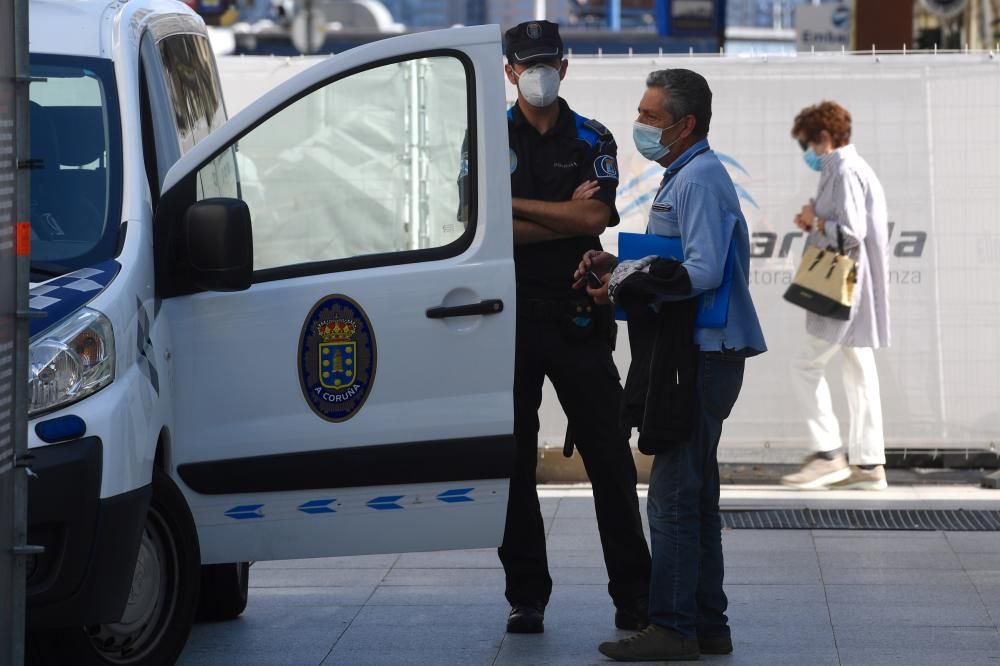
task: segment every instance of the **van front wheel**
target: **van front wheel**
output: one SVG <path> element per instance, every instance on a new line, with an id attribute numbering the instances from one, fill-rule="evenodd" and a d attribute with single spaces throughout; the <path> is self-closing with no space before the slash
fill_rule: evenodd
<path id="1" fill-rule="evenodd" d="M 33 640 L 36 661 L 46 664 L 77 664 L 90 666 L 168 666 L 176 662 L 186 642 L 195 618 L 200 583 L 200 555 L 195 524 L 183 496 L 164 471 L 153 469 L 153 493 L 142 537 L 127 606 L 121 619 L 116 623 L 49 631 Z"/>

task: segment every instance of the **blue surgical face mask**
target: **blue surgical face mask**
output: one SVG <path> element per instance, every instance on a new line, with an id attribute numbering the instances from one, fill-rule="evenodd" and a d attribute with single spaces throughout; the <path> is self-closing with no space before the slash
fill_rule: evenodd
<path id="1" fill-rule="evenodd" d="M 682 119 L 665 128 L 661 128 L 634 121 L 633 128 L 633 140 L 638 151 L 649 160 L 657 161 L 669 154 L 671 146 L 681 139 L 681 136 L 666 146 L 659 142 L 663 132 L 672 128 L 681 122 Z"/>
<path id="2" fill-rule="evenodd" d="M 822 158 L 816 154 L 815 150 L 811 146 L 803 153 L 803 158 L 810 169 L 819 172 L 822 170 Z"/>
<path id="3" fill-rule="evenodd" d="M 633 138 L 635 146 L 639 153 L 648 159 L 654 161 L 661 159 L 669 152 L 668 148 L 660 143 L 660 138 L 664 129 L 637 122 L 633 123 Z"/>

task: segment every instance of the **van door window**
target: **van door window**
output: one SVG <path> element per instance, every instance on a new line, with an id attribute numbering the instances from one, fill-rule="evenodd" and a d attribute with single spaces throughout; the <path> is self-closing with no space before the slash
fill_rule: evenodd
<path id="1" fill-rule="evenodd" d="M 469 161 L 463 158 L 463 142 L 469 126 L 469 78 L 462 60 L 452 56 L 435 56 L 382 65 L 353 74 L 307 94 L 258 125 L 240 140 L 237 155 L 243 198 L 250 208 L 253 230 L 255 271 L 270 271 L 256 279 L 277 279 L 292 269 L 295 274 L 333 270 L 317 263 L 381 254 L 379 263 L 403 262 L 402 253 L 458 245 L 473 226 L 463 213 L 475 175 L 469 178 Z M 203 171 L 217 169 L 212 162 Z"/>

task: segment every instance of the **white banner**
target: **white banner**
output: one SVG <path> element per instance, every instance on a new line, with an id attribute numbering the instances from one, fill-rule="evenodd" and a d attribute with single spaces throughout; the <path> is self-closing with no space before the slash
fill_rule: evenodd
<path id="1" fill-rule="evenodd" d="M 781 299 L 803 247 L 803 238 L 791 222 L 796 212 L 815 192 L 818 176 L 806 167 L 789 129 L 801 108 L 825 99 L 841 102 L 853 115 L 853 142 L 878 175 L 886 191 L 892 224 L 891 293 L 892 348 L 877 352 L 888 448 L 987 448 L 1000 441 L 1000 299 L 997 289 L 1000 263 L 1000 62 L 983 55 L 842 56 L 838 54 L 762 59 L 699 57 L 573 58 L 561 93 L 575 110 L 606 125 L 618 139 L 621 181 L 617 203 L 623 222 L 601 239 L 613 251 L 618 231 L 643 231 L 651 200 L 663 170 L 638 155 L 631 142 L 631 126 L 648 71 L 671 67 L 691 68 L 706 76 L 714 92 L 710 142 L 733 176 L 752 232 L 751 288 L 771 351 L 748 362 L 742 395 L 725 429 L 722 456 L 728 459 L 792 459 L 804 445 L 806 432 L 788 377 L 791 359 L 804 334 L 804 312 Z M 221 70 L 230 113 L 308 64 L 310 60 L 223 58 Z M 562 446 L 565 420 L 549 386 L 542 409 L 540 441 L 544 446 Z M 829 375 L 844 429 L 847 408 L 840 394 L 839 369 L 835 364 Z M 616 359 L 624 374 L 628 364 L 627 340 L 622 329 Z"/>

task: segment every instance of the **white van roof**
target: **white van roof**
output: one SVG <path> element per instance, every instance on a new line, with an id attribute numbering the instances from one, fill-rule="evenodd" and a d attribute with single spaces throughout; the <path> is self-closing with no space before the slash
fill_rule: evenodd
<path id="1" fill-rule="evenodd" d="M 115 32 L 125 31 L 127 27 L 134 28 L 127 32 L 136 37 L 141 31 L 141 24 L 148 22 L 153 15 L 170 16 L 182 15 L 193 18 L 204 29 L 201 18 L 184 3 L 172 0 L 31 0 L 29 4 L 29 49 L 31 53 L 43 53 L 112 58 L 112 38 Z"/>

